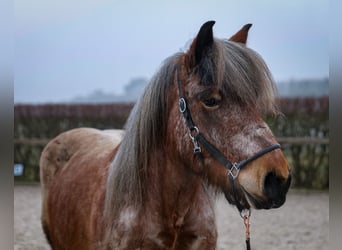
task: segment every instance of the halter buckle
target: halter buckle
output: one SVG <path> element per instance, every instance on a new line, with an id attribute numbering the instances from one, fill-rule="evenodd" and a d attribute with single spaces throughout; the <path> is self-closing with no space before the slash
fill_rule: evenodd
<path id="1" fill-rule="evenodd" d="M 193 141 L 194 147 L 194 154 L 196 154 L 201 153 L 201 149 L 200 146 L 199 146 L 197 141 L 195 141 L 197 140 Z"/>
<path id="2" fill-rule="evenodd" d="M 189 132 L 189 136 L 191 139 L 193 143 L 194 147 L 194 154 L 196 154 L 201 153 L 201 149 L 196 138 L 196 137 L 199 133 L 199 129 L 195 126 L 191 128 L 190 128 Z"/>
<path id="3" fill-rule="evenodd" d="M 240 171 L 240 168 L 238 168 L 238 163 L 234 162 L 236 163 L 233 163 L 232 167 L 228 170 L 228 174 L 230 178 L 231 177 L 234 181 L 238 175 Z"/>

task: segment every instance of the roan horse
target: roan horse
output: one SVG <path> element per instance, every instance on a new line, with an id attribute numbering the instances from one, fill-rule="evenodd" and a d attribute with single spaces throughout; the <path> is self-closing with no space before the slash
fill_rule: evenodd
<path id="1" fill-rule="evenodd" d="M 126 131 L 103 131 L 87 128 L 74 129 L 58 136 L 45 147 L 40 160 L 43 202 L 42 207 L 42 225 L 52 249 L 216 249 L 217 235 L 213 204 L 216 194 L 223 193 L 228 201 L 240 210 L 252 208 L 267 209 L 280 207 L 285 201 L 291 178 L 288 164 L 274 136 L 262 117 L 265 112 L 277 112 L 275 103 L 276 89 L 270 73 L 264 61 L 256 52 L 246 47 L 247 34 L 251 25 L 246 25 L 228 40 L 214 38 L 212 28 L 215 22 L 209 21 L 204 24 L 186 52 L 177 53 L 166 60 L 154 77 L 133 109 L 126 124 Z"/>

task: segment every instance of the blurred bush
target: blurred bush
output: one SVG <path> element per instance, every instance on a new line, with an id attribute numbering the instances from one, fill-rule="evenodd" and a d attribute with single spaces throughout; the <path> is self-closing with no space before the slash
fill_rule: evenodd
<path id="1" fill-rule="evenodd" d="M 277 138 L 281 141 L 281 138 L 291 138 L 282 144 L 282 148 L 291 166 L 293 179 L 292 183 L 292 187 L 300 188 L 329 189 L 329 98 L 326 96 L 323 97 L 289 98 L 283 98 L 279 100 L 279 105 L 282 115 L 274 117 L 268 116 L 266 120 Z M 298 137 L 309 139 L 316 139 L 314 140 L 303 140 L 307 142 L 298 143 L 295 139 Z"/>
<path id="2" fill-rule="evenodd" d="M 82 104 L 78 105 L 72 104 L 24 105 L 15 105 L 14 112 L 14 133 L 15 137 L 14 154 L 14 162 L 24 164 L 25 168 L 23 176 L 15 177 L 15 180 L 35 181 L 39 181 L 39 160 L 40 154 L 46 142 L 60 133 L 73 128 L 84 127 L 91 127 L 101 129 L 123 128 L 133 104 L 114 103 L 110 104 Z M 314 98 L 283 98 L 279 99 L 279 107 L 282 114 L 275 116 L 267 116 L 266 120 L 276 136 L 279 138 L 289 138 L 302 137 L 320 139 L 325 139 L 329 138 L 329 101 L 328 97 L 316 97 Z M 282 147 L 290 163 L 293 174 L 293 187 L 300 188 L 304 188 L 327 189 L 329 185 L 329 166 L 328 162 L 329 150 L 329 143 L 297 143 L 291 143 L 291 140 L 286 140 Z"/>
<path id="3" fill-rule="evenodd" d="M 40 155 L 46 143 L 51 139 L 63 132 L 74 128 L 85 127 L 91 127 L 101 129 L 112 129 L 116 128 L 120 129 L 123 127 L 133 105 L 128 103 L 114 103 L 112 104 L 57 104 L 35 105 L 15 105 L 14 110 L 14 138 L 15 142 L 14 149 L 14 162 L 24 164 L 24 172 L 23 176 L 16 176 L 14 180 L 23 181 L 39 181 L 39 161 Z"/>

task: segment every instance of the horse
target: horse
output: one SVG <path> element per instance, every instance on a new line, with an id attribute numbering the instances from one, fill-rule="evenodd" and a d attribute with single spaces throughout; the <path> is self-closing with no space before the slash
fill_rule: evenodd
<path id="1" fill-rule="evenodd" d="M 291 169 L 275 137 L 263 118 L 265 114 L 280 114 L 277 104 L 277 91 L 272 75 L 262 57 L 246 45 L 250 23 L 244 26 L 228 39 L 220 39 L 213 36 L 214 21 L 208 21 L 201 26 L 197 35 L 186 50 L 174 54 L 164 61 L 133 108 L 126 122 L 125 130 L 103 131 L 92 128 L 78 128 L 62 133 L 48 143 L 41 154 L 40 163 L 42 194 L 42 226 L 49 244 L 54 249 L 215 249 L 218 235 L 215 222 L 214 203 L 217 196 L 224 195 L 228 202 L 239 210 L 278 208 L 284 204 L 291 180 Z"/>

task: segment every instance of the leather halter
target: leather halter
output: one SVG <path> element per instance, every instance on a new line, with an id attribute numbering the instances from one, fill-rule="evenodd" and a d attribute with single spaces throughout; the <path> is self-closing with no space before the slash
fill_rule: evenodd
<path id="1" fill-rule="evenodd" d="M 282 148 L 279 144 L 274 144 L 267 147 L 256 153 L 252 156 L 248 158 L 238 162 L 233 163 L 228 159 L 213 145 L 201 134 L 198 127 L 194 123 L 188 106 L 181 87 L 181 81 L 179 75 L 180 68 L 179 64 L 176 70 L 178 88 L 179 92 L 179 110 L 183 115 L 187 125 L 189 129 L 189 135 L 194 145 L 194 154 L 198 155 L 202 160 L 203 158 L 199 144 L 205 147 L 207 151 L 227 169 L 229 178 L 233 181 L 236 179 L 241 169 L 249 163 L 266 154 L 276 149 Z"/>

